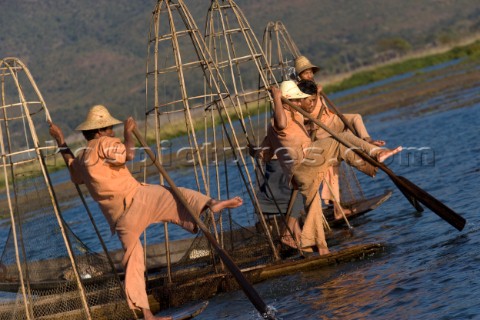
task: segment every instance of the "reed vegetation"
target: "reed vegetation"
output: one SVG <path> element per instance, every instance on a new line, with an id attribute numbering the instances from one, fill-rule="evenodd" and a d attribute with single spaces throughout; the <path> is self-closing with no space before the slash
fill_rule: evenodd
<path id="1" fill-rule="evenodd" d="M 407 59 L 403 61 L 392 63 L 369 70 L 355 72 L 349 77 L 339 82 L 327 84 L 324 87 L 324 91 L 327 93 L 337 92 L 389 78 L 398 75 L 418 70 L 424 68 L 440 64 L 457 59 L 474 60 L 480 59 L 480 40 L 479 40 L 467 45 L 455 47 L 446 52 L 414 58 Z"/>

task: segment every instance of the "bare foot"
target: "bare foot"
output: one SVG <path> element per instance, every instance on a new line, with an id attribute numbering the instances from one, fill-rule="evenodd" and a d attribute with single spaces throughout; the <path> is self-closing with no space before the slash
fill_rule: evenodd
<path id="1" fill-rule="evenodd" d="M 174 319 L 170 316 L 164 317 L 163 315 L 162 317 L 158 316 L 154 316 L 150 310 L 151 309 L 143 309 L 142 307 L 142 309 L 144 316 L 144 320 L 172 320 Z"/>
<path id="2" fill-rule="evenodd" d="M 292 248 L 297 249 L 297 245 L 296 245 L 295 241 L 291 235 L 287 234 L 288 235 L 283 235 L 281 238 L 281 242 L 286 245 Z"/>
<path id="3" fill-rule="evenodd" d="M 378 152 L 376 156 L 377 161 L 381 163 L 382 163 L 388 158 L 402 151 L 402 146 L 400 146 L 394 149 L 383 149 Z"/>
<path id="4" fill-rule="evenodd" d="M 238 196 L 233 198 L 225 200 L 219 200 L 211 199 L 208 204 L 207 204 L 211 211 L 215 213 L 216 213 L 226 208 L 235 208 L 240 206 L 243 204 L 243 200 L 239 197 Z"/>
<path id="5" fill-rule="evenodd" d="M 330 252 L 328 248 L 324 248 L 319 246 L 312 246 L 308 247 L 302 247 L 301 250 L 309 256 L 313 254 L 314 255 L 318 252 L 319 255 L 323 255 L 331 253 Z"/>
<path id="6" fill-rule="evenodd" d="M 303 247 L 302 246 L 301 251 L 308 253 L 313 253 L 314 251 L 311 246 L 309 247 Z"/>
<path id="7" fill-rule="evenodd" d="M 324 248 L 318 247 L 319 255 L 325 255 L 330 253 L 329 249 L 328 248 Z"/>
<path id="8" fill-rule="evenodd" d="M 343 219 L 343 215 L 340 209 L 337 205 L 334 205 L 334 216 L 335 220 L 339 220 Z M 344 211 L 345 216 L 347 216 L 353 213 L 352 210 L 345 208 L 342 207 L 343 213 Z"/>

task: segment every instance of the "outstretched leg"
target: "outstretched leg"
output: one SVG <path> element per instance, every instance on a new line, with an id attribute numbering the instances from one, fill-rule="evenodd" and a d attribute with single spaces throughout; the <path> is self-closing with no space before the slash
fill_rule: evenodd
<path id="1" fill-rule="evenodd" d="M 383 149 L 379 147 L 373 145 L 369 143 L 362 139 L 360 139 L 348 132 L 343 132 L 338 134 L 340 137 L 356 147 L 363 150 L 380 162 L 384 162 L 388 158 L 402 151 L 402 147 L 400 146 L 394 149 Z M 350 165 L 354 166 L 359 170 L 370 176 L 374 176 L 376 172 L 376 168 L 369 164 L 364 161 L 350 149 L 340 144 L 340 156 Z"/>
<path id="2" fill-rule="evenodd" d="M 235 208 L 240 206 L 243 204 L 243 200 L 239 197 L 238 196 L 233 198 L 225 200 L 218 200 L 212 199 L 208 202 L 206 206 L 209 207 L 212 212 L 216 213 L 224 209 L 229 208 Z"/>
<path id="3" fill-rule="evenodd" d="M 373 140 L 370 136 L 363 121 L 362 116 L 359 114 L 344 114 L 344 115 L 347 120 L 356 131 L 359 137 L 367 142 L 376 146 L 380 147 L 385 146 L 386 142 L 382 140 Z"/>

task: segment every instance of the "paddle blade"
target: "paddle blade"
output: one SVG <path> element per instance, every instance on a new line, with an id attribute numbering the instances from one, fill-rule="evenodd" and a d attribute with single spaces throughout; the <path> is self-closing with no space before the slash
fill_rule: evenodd
<path id="1" fill-rule="evenodd" d="M 460 231 L 465 227 L 466 221 L 464 218 L 441 202 L 427 192 L 416 185 L 407 179 L 401 176 L 397 176 L 401 183 L 400 183 L 404 188 L 400 188 L 401 192 L 407 191 L 410 196 L 415 198 L 435 213 L 454 227 Z"/>
<path id="2" fill-rule="evenodd" d="M 403 187 L 395 180 L 394 181 L 395 184 L 402 193 L 412 205 L 415 209 L 416 211 L 420 213 L 424 211 L 423 207 L 420 204 L 415 197 L 414 197 L 407 193 L 409 192 L 405 192 Z M 401 178 L 400 176 L 399 178 Z"/>

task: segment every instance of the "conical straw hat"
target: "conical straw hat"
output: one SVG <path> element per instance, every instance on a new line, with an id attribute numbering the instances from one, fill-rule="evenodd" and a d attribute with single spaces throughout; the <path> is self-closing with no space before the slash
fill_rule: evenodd
<path id="1" fill-rule="evenodd" d="M 85 121 L 78 126 L 75 130 L 83 131 L 88 130 L 99 129 L 123 123 L 119 120 L 112 117 L 106 107 L 102 105 L 95 105 L 90 109 L 88 113 Z"/>
<path id="2" fill-rule="evenodd" d="M 320 68 L 314 65 L 304 56 L 300 56 L 295 59 L 295 70 L 297 74 L 298 75 L 299 75 L 304 71 L 311 68 L 314 74 L 319 71 Z"/>
<path id="3" fill-rule="evenodd" d="M 288 99 L 300 99 L 304 98 L 309 97 L 309 95 L 302 92 L 298 87 L 294 81 L 288 80 L 287 81 L 283 81 L 280 86 L 280 90 L 281 90 L 283 96 Z"/>

